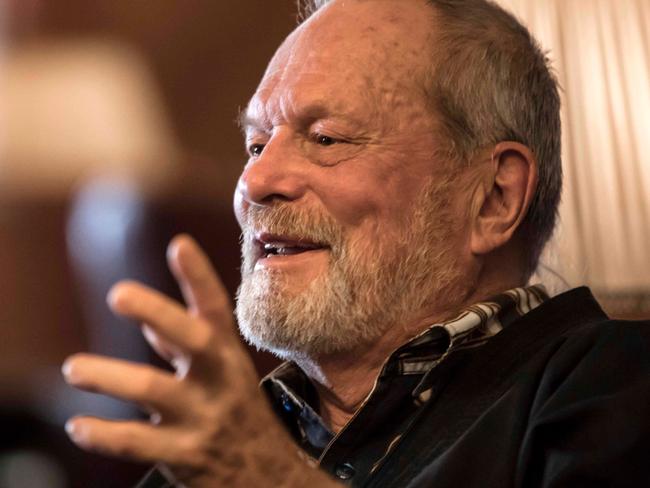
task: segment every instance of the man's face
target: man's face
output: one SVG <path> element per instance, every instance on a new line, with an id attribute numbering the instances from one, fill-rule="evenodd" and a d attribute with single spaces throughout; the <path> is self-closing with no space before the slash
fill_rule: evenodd
<path id="1" fill-rule="evenodd" d="M 422 0 L 403 2 L 377 0 L 372 2 L 353 1 L 332 3 L 291 35 L 275 55 L 244 116 L 249 159 L 235 192 L 235 211 L 243 231 L 242 284 L 238 294 L 237 313 L 242 333 L 254 344 L 285 356 L 315 355 L 348 350 L 374 341 L 389 327 L 410 320 L 449 297 L 460 272 L 459 260 L 466 243 L 454 193 L 456 182 L 448 166 L 436 161 L 435 119 L 425 105 L 424 85 L 431 12 Z"/>

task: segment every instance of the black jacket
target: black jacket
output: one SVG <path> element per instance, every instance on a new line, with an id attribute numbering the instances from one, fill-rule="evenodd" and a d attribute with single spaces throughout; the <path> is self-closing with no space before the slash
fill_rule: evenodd
<path id="1" fill-rule="evenodd" d="M 348 479 L 351 485 L 378 488 L 549 488 L 650 487 L 650 322 L 632 322 L 609 320 L 587 288 L 578 288 L 551 299 L 512 323 L 480 348 L 458 351 L 437 367 L 430 380 L 431 398 L 413 416 L 398 443 L 368 477 Z M 366 447 L 381 442 L 384 432 L 390 432 L 392 415 L 383 415 L 348 445 L 338 449 L 354 468 L 355 462 L 363 464 Z M 150 488 L 170 487 L 159 472 L 155 471 L 139 486 Z M 333 474 L 345 459 L 330 459 L 321 466 Z"/>
<path id="2" fill-rule="evenodd" d="M 650 322 L 609 321 L 587 288 L 578 288 L 551 299 L 512 324 L 479 349 L 458 353 L 442 365 L 436 375 L 433 396 L 395 450 L 365 486 L 374 487 L 410 487 L 452 488 L 490 487 L 507 488 L 650 487 Z"/>

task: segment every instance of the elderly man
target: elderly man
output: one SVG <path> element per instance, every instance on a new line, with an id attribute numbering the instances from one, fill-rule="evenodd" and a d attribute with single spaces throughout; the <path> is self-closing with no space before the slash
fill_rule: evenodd
<path id="1" fill-rule="evenodd" d="M 120 283 L 110 292 L 109 303 L 116 313 L 142 321 L 146 338 L 176 369 L 175 374 L 107 358 L 79 354 L 68 360 L 63 370 L 70 384 L 136 402 L 152 413 L 150 423 L 74 418 L 66 425 L 73 440 L 85 449 L 160 464 L 142 486 L 333 487 L 342 483 L 378 487 L 507 487 L 644 486 L 650 479 L 646 461 L 650 440 L 650 325 L 609 321 L 585 287 L 550 299 L 542 286 L 525 286 L 554 225 L 561 184 L 559 101 L 556 83 L 545 58 L 524 27 L 504 11 L 485 0 L 334 0 L 314 6 L 312 15 L 290 35 L 273 58 L 242 119 L 249 159 L 235 192 L 235 210 L 243 231 L 242 282 L 235 307 L 241 333 L 249 342 L 289 360 L 257 386 L 257 378 L 235 332 L 229 300 L 202 253 L 189 237 L 180 236 L 169 245 L 169 262 L 185 296 L 187 308 L 138 283 Z"/>

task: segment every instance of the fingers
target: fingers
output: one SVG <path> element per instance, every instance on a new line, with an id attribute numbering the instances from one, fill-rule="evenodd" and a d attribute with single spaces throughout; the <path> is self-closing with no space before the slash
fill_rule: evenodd
<path id="1" fill-rule="evenodd" d="M 134 421 L 116 421 L 101 419 L 93 417 L 77 417 L 67 421 L 66 430 L 71 439 L 83 449 L 106 455 L 144 462 L 162 462 L 177 466 L 192 466 L 198 461 L 189 454 L 194 454 L 195 449 L 188 449 L 188 439 L 173 429 L 160 427 L 144 422 Z"/>
<path id="2" fill-rule="evenodd" d="M 148 365 L 138 364 L 116 359 L 103 357 L 87 354 L 77 354 L 67 359 L 62 368 L 65 379 L 71 385 L 84 390 L 110 395 L 128 401 L 135 402 L 151 412 L 160 412 L 164 417 L 182 415 L 185 409 L 185 405 L 182 400 L 187 394 L 183 389 L 179 380 L 171 374 Z"/>
<path id="3" fill-rule="evenodd" d="M 196 242 L 189 235 L 179 235 L 172 240 L 168 248 L 168 260 L 170 268 L 178 282 L 186 302 L 191 309 L 222 328 L 232 326 L 232 308 L 227 291 L 218 277 L 208 258 Z"/>
<path id="4" fill-rule="evenodd" d="M 203 320 L 189 316 L 184 307 L 173 300 L 154 290 L 138 283 L 126 281 L 117 284 L 110 290 L 108 301 L 112 310 L 119 314 L 145 323 L 167 343 L 177 347 L 183 352 L 196 357 L 202 356 L 214 350 L 214 331 L 210 324 Z M 168 352 L 174 353 L 173 348 L 167 347 Z"/>

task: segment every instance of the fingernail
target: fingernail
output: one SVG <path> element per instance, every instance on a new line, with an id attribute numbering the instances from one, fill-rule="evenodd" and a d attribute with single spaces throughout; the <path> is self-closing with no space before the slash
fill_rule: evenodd
<path id="1" fill-rule="evenodd" d="M 127 287 L 131 285 L 131 281 L 122 281 L 113 285 L 109 291 L 106 299 L 109 306 L 114 310 L 119 308 L 121 306 L 117 303 L 120 301 L 124 301 L 126 295 L 128 297 L 128 289 Z"/>
<path id="2" fill-rule="evenodd" d="M 167 250 L 167 260 L 177 260 L 178 258 L 179 249 L 183 234 L 180 234 L 173 238 L 169 244 Z"/>
<path id="3" fill-rule="evenodd" d="M 114 305 L 117 300 L 118 293 L 119 291 L 119 287 L 117 286 L 113 286 L 109 291 L 107 295 L 106 300 L 109 306 L 114 306 Z"/>
<path id="4" fill-rule="evenodd" d="M 64 362 L 61 368 L 61 371 L 66 381 L 67 380 L 71 380 L 72 372 L 72 360 L 69 359 L 65 361 Z"/>
<path id="5" fill-rule="evenodd" d="M 68 436 L 74 440 L 77 436 L 78 434 L 76 426 L 74 421 L 72 420 L 68 420 L 65 424 L 65 430 Z"/>

